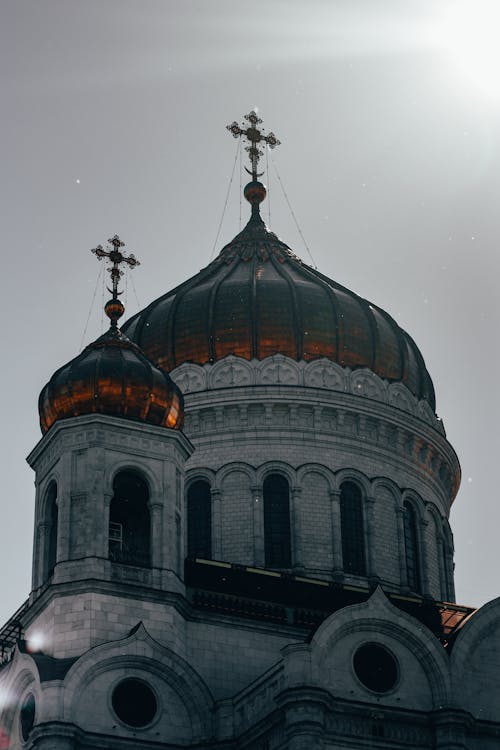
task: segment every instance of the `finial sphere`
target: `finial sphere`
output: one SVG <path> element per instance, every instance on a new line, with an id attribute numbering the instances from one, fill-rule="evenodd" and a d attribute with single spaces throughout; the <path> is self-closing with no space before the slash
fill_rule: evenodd
<path id="1" fill-rule="evenodd" d="M 118 299 L 110 299 L 105 305 L 104 310 L 106 315 L 111 319 L 112 325 L 116 325 L 116 322 L 123 316 L 125 309 L 123 303 Z"/>
<path id="2" fill-rule="evenodd" d="M 244 195 L 246 199 L 249 203 L 253 205 L 262 203 L 266 197 L 267 193 L 265 186 L 261 182 L 253 180 L 247 184 L 244 189 Z"/>

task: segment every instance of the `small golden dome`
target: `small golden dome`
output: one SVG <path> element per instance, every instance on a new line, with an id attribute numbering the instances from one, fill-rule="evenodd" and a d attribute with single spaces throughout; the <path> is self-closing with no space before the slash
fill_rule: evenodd
<path id="1" fill-rule="evenodd" d="M 166 372 L 155 366 L 147 359 L 138 346 L 133 343 L 116 327 L 112 326 L 107 332 L 90 345 L 78 356 L 56 371 L 42 390 L 39 399 L 39 410 L 41 430 L 45 434 L 55 422 L 62 419 L 97 413 L 126 418 L 174 429 L 181 429 L 183 420 L 183 398 L 181 392 Z"/>

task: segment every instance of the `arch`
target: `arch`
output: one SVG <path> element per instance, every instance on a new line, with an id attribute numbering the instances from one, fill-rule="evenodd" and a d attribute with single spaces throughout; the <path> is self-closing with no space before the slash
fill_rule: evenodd
<path id="1" fill-rule="evenodd" d="M 208 370 L 207 377 L 207 388 L 211 389 L 253 385 L 255 378 L 255 367 L 248 361 L 240 357 L 233 355 L 228 355 L 223 359 L 218 361 Z"/>
<path id="2" fill-rule="evenodd" d="M 346 370 L 336 363 L 326 358 L 321 358 L 307 363 L 304 369 L 304 384 L 310 387 L 314 387 L 343 392 L 346 390 L 347 374 Z"/>
<path id="3" fill-rule="evenodd" d="M 304 484 L 304 480 L 310 472 L 322 475 L 328 485 L 330 491 L 334 489 L 335 485 L 335 480 L 334 473 L 327 467 L 322 464 L 314 463 L 308 463 L 306 464 L 302 464 L 297 470 L 296 476 L 297 480 L 297 486 L 302 487 Z"/>
<path id="4" fill-rule="evenodd" d="M 261 385 L 273 384 L 290 385 L 301 385 L 301 371 L 296 361 L 285 355 L 279 354 L 273 354 L 260 361 L 256 367 L 256 384 Z"/>
<path id="5" fill-rule="evenodd" d="M 37 668 L 32 658 L 26 654 L 20 652 L 17 646 L 14 656 L 8 667 L 13 674 L 12 678 L 7 680 L 2 686 L 3 699 L 0 703 L 0 740 L 3 732 L 10 737 L 11 742 L 18 740 L 21 747 L 21 741 L 19 729 L 19 715 L 23 697 L 29 692 L 33 693 L 38 708 L 40 704 L 40 688 Z M 37 707 L 36 720 L 37 724 L 39 720 L 39 710 Z"/>
<path id="6" fill-rule="evenodd" d="M 474 716 L 486 721 L 498 721 L 498 686 L 500 631 L 500 598 L 496 598 L 469 614 L 461 624 L 450 657 L 455 702 Z"/>
<path id="7" fill-rule="evenodd" d="M 285 476 L 290 486 L 293 487 L 296 481 L 296 472 L 293 467 L 286 463 L 281 461 L 269 461 L 259 466 L 256 472 L 256 479 L 258 484 L 263 484 L 268 475 L 277 473 Z"/>
<path id="8" fill-rule="evenodd" d="M 264 542 L 265 566 L 271 568 L 291 568 L 291 536 L 290 513 L 290 491 L 288 479 L 282 473 L 270 473 L 265 476 L 263 483 L 264 529 Z"/>
<path id="9" fill-rule="evenodd" d="M 233 463 L 224 464 L 216 474 L 215 477 L 214 489 L 221 490 L 223 483 L 227 476 L 236 471 L 246 474 L 251 484 L 254 484 L 256 480 L 255 469 L 250 465 L 244 462 L 231 462 Z"/>
<path id="10" fill-rule="evenodd" d="M 200 557 L 206 559 L 212 559 L 212 518 L 211 487 L 209 482 L 204 478 L 198 478 L 190 481 L 186 491 L 187 540 L 187 553 L 189 557 Z"/>
<path id="11" fill-rule="evenodd" d="M 349 387 L 349 391 L 355 395 L 360 395 L 366 398 L 386 403 L 387 399 L 387 384 L 371 370 L 367 368 L 362 368 L 351 371 L 348 383 Z"/>
<path id="12" fill-rule="evenodd" d="M 207 374 L 205 370 L 202 366 L 191 363 L 184 363 L 170 371 L 170 376 L 183 393 L 203 391 L 207 388 Z"/>
<path id="13" fill-rule="evenodd" d="M 434 503 L 425 502 L 417 492 L 411 489 L 402 489 L 400 507 L 404 511 L 405 502 L 409 502 L 413 506 L 419 524 L 425 523 L 427 508 L 432 505 L 431 510 L 436 507 Z"/>
<path id="14" fill-rule="evenodd" d="M 47 508 L 47 503 L 50 499 L 49 494 L 49 490 L 52 484 L 55 484 L 58 488 L 62 485 L 60 475 L 58 471 L 52 471 L 49 476 L 44 479 L 38 486 L 39 499 L 38 516 L 39 520 L 43 519 L 45 516 Z"/>
<path id="15" fill-rule="evenodd" d="M 420 537 L 418 527 L 418 518 L 414 503 L 406 499 L 403 503 L 403 521 L 406 575 L 406 583 L 411 590 L 417 593 L 421 593 L 422 587 L 422 561 L 420 549 Z"/>
<path id="16" fill-rule="evenodd" d="M 126 638 L 98 645 L 90 649 L 81 656 L 70 669 L 65 679 L 65 695 L 63 720 L 71 722 L 75 719 L 82 695 L 99 675 L 126 670 L 127 674 L 134 673 L 138 676 L 143 672 L 170 686 L 185 706 L 191 721 L 191 733 L 190 742 L 201 742 L 213 737 L 213 698 L 206 684 L 196 670 L 186 661 L 169 648 L 155 641 L 140 622 Z"/>
<path id="17" fill-rule="evenodd" d="M 411 392 L 401 383 L 390 383 L 388 386 L 388 404 L 396 408 L 414 415 L 416 414 L 417 403 L 415 398 Z"/>
<path id="18" fill-rule="evenodd" d="M 365 496 L 369 496 L 372 488 L 370 479 L 362 472 L 352 467 L 341 469 L 335 474 L 336 489 L 340 490 L 341 484 L 345 481 L 350 481 L 358 485 L 361 491 Z"/>
<path id="19" fill-rule="evenodd" d="M 208 482 L 210 486 L 214 486 L 215 482 L 215 472 L 211 469 L 204 467 L 197 467 L 193 468 L 186 472 L 184 484 L 185 490 L 187 490 L 191 483 L 200 480 L 204 480 Z"/>
<path id="20" fill-rule="evenodd" d="M 364 633 L 371 640 L 376 633 L 375 640 L 391 648 L 391 641 L 402 649 L 406 649 L 413 655 L 425 674 L 430 690 L 430 696 L 433 707 L 437 708 L 447 704 L 450 698 L 450 681 L 449 658 L 439 642 L 420 622 L 394 606 L 387 598 L 379 586 L 369 599 L 362 603 L 343 608 L 332 614 L 321 624 L 312 637 L 311 644 L 312 667 L 314 678 L 318 680 L 328 654 L 338 647 L 344 637 L 349 637 L 357 633 Z"/>
<path id="21" fill-rule="evenodd" d="M 348 478 L 340 484 L 340 508 L 343 568 L 345 573 L 363 576 L 367 574 L 363 506 L 363 499 L 362 492 L 358 484 Z"/>
<path id="22" fill-rule="evenodd" d="M 372 493 L 375 498 L 379 489 L 385 489 L 393 498 L 396 509 L 401 506 L 401 489 L 394 481 L 386 477 L 376 477 L 372 482 Z"/>
<path id="23" fill-rule="evenodd" d="M 44 508 L 43 520 L 42 522 L 46 529 L 45 538 L 45 548 L 43 558 L 43 582 L 52 576 L 57 560 L 58 526 L 59 521 L 58 504 L 58 488 L 55 480 L 51 480 L 48 485 L 46 490 L 43 504 Z"/>
<path id="24" fill-rule="evenodd" d="M 149 501 L 153 498 L 162 496 L 162 487 L 158 477 L 148 466 L 128 458 L 123 459 L 115 462 L 110 466 L 106 468 L 104 479 L 105 493 L 113 494 L 113 487 L 116 476 L 122 472 L 130 472 L 136 474 L 146 485 L 148 492 Z"/>
<path id="25" fill-rule="evenodd" d="M 151 524 L 149 508 L 149 500 L 150 494 L 148 485 L 142 475 L 138 471 L 125 469 L 115 473 L 113 484 L 113 495 L 110 506 L 109 519 L 108 556 L 114 562 L 142 567 L 151 567 Z"/>

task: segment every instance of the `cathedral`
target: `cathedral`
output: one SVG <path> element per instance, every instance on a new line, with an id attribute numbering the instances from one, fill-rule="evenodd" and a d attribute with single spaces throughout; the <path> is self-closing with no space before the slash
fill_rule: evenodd
<path id="1" fill-rule="evenodd" d="M 279 144 L 253 111 L 228 131 L 248 143 L 251 179 L 243 191 L 251 211 L 248 223 L 208 266 L 121 325 L 124 309 L 118 289 L 123 267 L 138 265 L 117 235 L 92 252 L 109 266 L 113 294 L 105 307 L 110 329 L 51 376 L 38 398 L 42 437 L 28 457 L 36 485 L 32 588 L 28 599 L 0 630 L 0 750 L 178 750 L 323 750 L 406 747 L 445 750 L 489 750 L 500 746 L 500 599 L 475 610 L 455 603 L 452 533 L 447 519 L 460 483 L 460 465 L 436 411 L 433 383 L 417 345 L 389 314 L 306 264 L 264 223 L 259 209 L 267 194 L 257 167 L 263 148 Z"/>

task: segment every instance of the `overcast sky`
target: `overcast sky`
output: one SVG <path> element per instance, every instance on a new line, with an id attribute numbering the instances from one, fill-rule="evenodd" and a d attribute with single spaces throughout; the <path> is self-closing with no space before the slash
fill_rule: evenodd
<path id="1" fill-rule="evenodd" d="M 51 374 L 101 332 L 103 289 L 98 277 L 101 267 L 88 250 L 117 232 L 142 262 L 127 285 L 127 315 L 142 307 L 206 265 L 212 253 L 238 145 L 224 127 L 257 105 L 267 130 L 273 130 L 283 144 L 271 155 L 318 269 L 387 310 L 418 343 L 436 388 L 437 408 L 462 464 L 463 481 L 450 518 L 455 533 L 457 601 L 476 606 L 497 595 L 499 503 L 497 495 L 499 361 L 498 320 L 500 133 L 499 51 L 491 32 L 499 28 L 500 12 L 494 1 L 442 2 L 371 0 L 279 1 L 163 0 L 0 0 L 1 153 L 0 166 L 2 257 L 2 355 L 1 381 L 3 478 L 0 561 L 2 575 L 1 622 L 7 619 L 29 594 L 34 506 L 33 475 L 24 459 L 40 438 L 36 398 Z M 264 212 L 272 227 L 306 262 L 311 263 L 270 161 L 269 196 Z M 240 173 L 238 159 L 217 250 L 240 230 Z"/>

